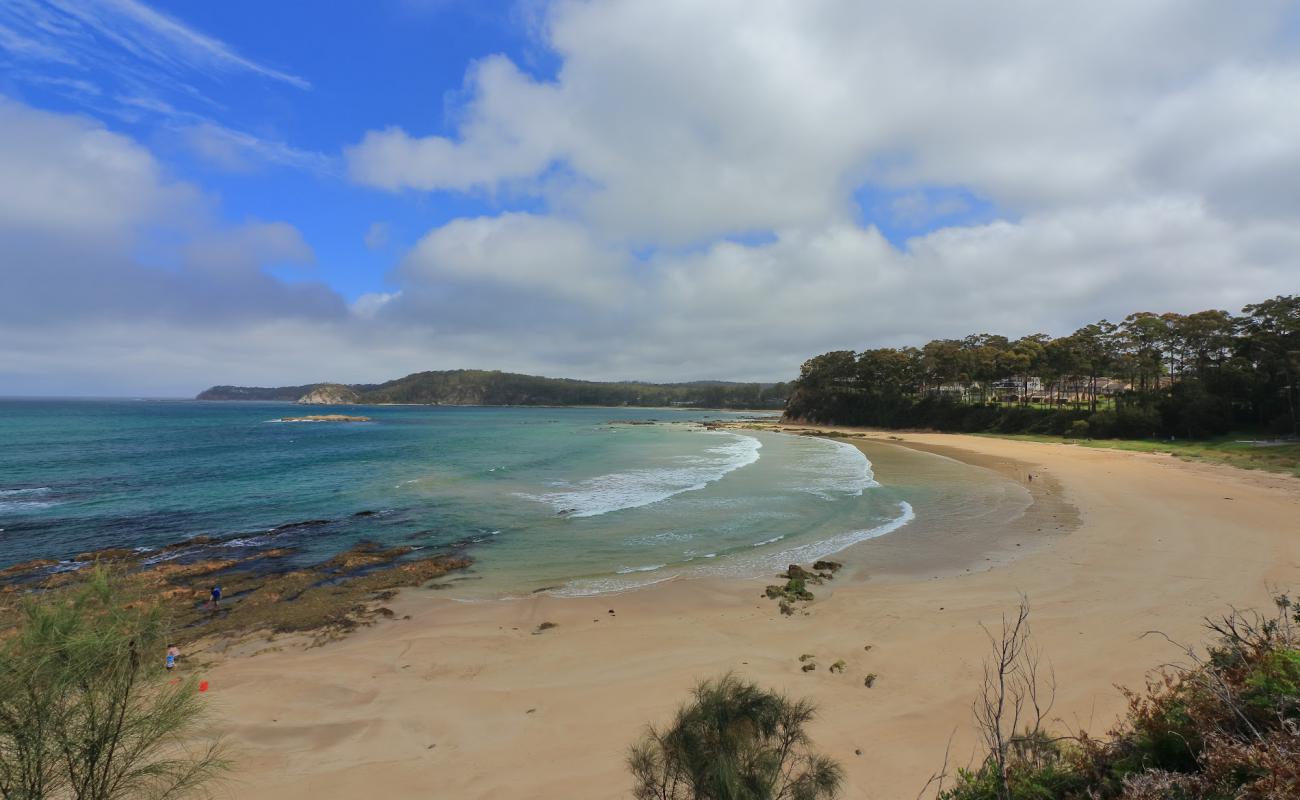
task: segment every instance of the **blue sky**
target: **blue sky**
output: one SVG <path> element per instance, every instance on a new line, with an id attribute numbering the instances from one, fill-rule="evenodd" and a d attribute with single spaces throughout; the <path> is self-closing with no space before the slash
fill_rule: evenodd
<path id="1" fill-rule="evenodd" d="M 382 0 L 365 7 L 336 3 L 313 4 L 309 14 L 295 4 L 233 1 L 217 3 L 156 2 L 148 7 L 201 35 L 215 39 L 243 59 L 289 77 L 271 77 L 249 69 L 165 68 L 115 43 L 111 34 L 96 34 L 80 63 L 10 61 L 2 87 L 5 94 L 40 108 L 86 114 L 151 146 L 175 176 L 197 182 L 220 199 L 220 214 L 232 223 L 249 218 L 290 220 L 317 250 L 318 270 L 314 274 L 349 297 L 384 289 L 393 254 L 430 228 L 453 218 L 527 204 L 462 194 L 394 195 L 352 185 L 343 178 L 342 146 L 360 139 L 368 129 L 393 125 L 422 131 L 446 132 L 470 62 L 500 52 L 541 77 L 554 72 L 555 60 L 528 35 L 528 13 L 511 1 L 463 3 L 410 0 Z M 194 151 L 177 131 L 206 121 L 293 152 L 236 166 Z M 39 28 L 20 3 L 0 18 L 10 30 L 57 47 L 60 39 Z M 367 248 L 364 233 L 377 221 L 392 232 L 385 248 Z M 57 19 L 69 20 L 58 4 L 32 3 Z M 302 272 L 288 269 L 279 273 L 291 281 Z"/>
<path id="2" fill-rule="evenodd" d="M 1086 7 L 1025 9 L 1020 3 L 740 2 L 378 0 L 373 3 L 190 3 L 141 0 L 8 0 L 0 15 L 0 393 L 191 393 L 208 384 L 380 380 L 424 368 L 484 367 L 605 379 L 789 379 L 804 358 L 829 349 L 905 344 L 978 331 L 1055 334 L 1135 310 L 1232 309 L 1299 284 L 1300 64 L 1295 0 L 1259 0 L 1249 16 L 1210 0 L 1104 0 Z"/>

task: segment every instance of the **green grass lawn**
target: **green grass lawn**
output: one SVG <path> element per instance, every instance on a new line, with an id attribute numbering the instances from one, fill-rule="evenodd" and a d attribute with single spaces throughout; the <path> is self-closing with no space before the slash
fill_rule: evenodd
<path id="1" fill-rule="evenodd" d="M 1075 439 L 1045 435 L 1023 434 L 976 434 L 1010 439 L 1051 443 L 1071 443 L 1086 447 L 1105 448 L 1140 452 L 1169 453 L 1188 461 L 1202 461 L 1226 464 L 1246 469 L 1258 469 L 1287 474 L 1300 477 L 1300 443 L 1259 445 L 1246 441 L 1255 438 L 1248 434 L 1238 434 L 1207 440 L 1170 441 L 1162 440 L 1100 439 Z"/>

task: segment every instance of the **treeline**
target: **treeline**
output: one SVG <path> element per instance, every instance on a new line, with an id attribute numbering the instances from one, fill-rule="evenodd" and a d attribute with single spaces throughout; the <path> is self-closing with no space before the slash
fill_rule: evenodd
<path id="1" fill-rule="evenodd" d="M 1138 312 L 1115 324 L 1104 320 L 1058 338 L 1037 334 L 1015 339 L 983 333 L 956 340 L 934 340 L 923 346 L 824 353 L 805 362 L 785 410 L 788 418 L 813 422 L 943 430 L 1088 434 L 1095 437 L 1205 437 L 1237 430 L 1296 435 L 1300 378 L 1300 296 L 1281 296 L 1245 307 L 1239 316 L 1218 309 L 1188 314 Z"/>
<path id="2" fill-rule="evenodd" d="M 378 385 L 353 385 L 339 388 L 353 391 L 354 402 L 363 404 L 390 403 L 466 405 L 507 405 L 679 406 L 709 408 L 782 409 L 788 397 L 788 384 L 733 383 L 706 381 L 685 383 L 597 382 L 554 378 L 485 370 L 424 371 Z M 199 395 L 198 399 L 223 400 L 263 399 L 296 400 L 327 383 L 306 386 L 277 388 L 212 387 Z"/>
<path id="3" fill-rule="evenodd" d="M 202 392 L 195 398 L 201 400 L 234 400 L 257 401 L 284 401 L 293 402 L 313 390 L 319 384 L 310 384 L 299 386 L 271 387 L 246 387 L 227 385 L 216 385 Z"/>

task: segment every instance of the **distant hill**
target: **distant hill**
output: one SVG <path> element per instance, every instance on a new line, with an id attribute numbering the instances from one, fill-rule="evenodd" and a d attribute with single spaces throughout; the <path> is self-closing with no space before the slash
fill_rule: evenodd
<path id="1" fill-rule="evenodd" d="M 772 384 L 696 381 L 685 383 L 599 382 L 554 378 L 484 370 L 424 371 L 381 384 L 344 384 L 324 383 L 287 387 L 254 387 L 214 386 L 197 395 L 199 400 L 269 400 L 301 402 L 307 404 L 377 404 L 384 403 L 456 405 L 509 405 L 677 406 L 723 408 L 783 409 L 788 395 L 787 383 Z"/>
<path id="2" fill-rule="evenodd" d="M 198 400 L 237 400 L 260 401 L 295 401 L 317 387 L 312 385 L 281 387 L 246 387 L 223 385 L 213 386 L 197 395 Z"/>

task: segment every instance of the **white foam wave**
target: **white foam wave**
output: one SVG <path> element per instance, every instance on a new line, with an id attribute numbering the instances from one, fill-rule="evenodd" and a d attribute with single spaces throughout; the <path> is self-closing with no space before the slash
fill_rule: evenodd
<path id="1" fill-rule="evenodd" d="M 628 574 L 642 572 L 652 572 L 667 566 L 666 564 L 653 564 L 649 565 L 634 567 L 622 567 L 615 571 L 618 574 Z"/>
<path id="2" fill-rule="evenodd" d="M 622 578 L 596 579 L 571 583 L 558 589 L 548 590 L 548 594 L 565 597 L 578 597 L 615 594 L 636 590 L 675 579 L 676 575 L 663 575 L 665 576 L 641 580 Z"/>
<path id="3" fill-rule="evenodd" d="M 574 517 L 590 517 L 650 505 L 682 493 L 699 490 L 735 471 L 758 461 L 762 444 L 757 438 L 723 431 L 711 431 L 706 434 L 729 438 L 727 442 L 706 450 L 703 456 L 681 456 L 675 459 L 675 466 L 612 473 L 583 481 L 570 490 L 536 494 L 516 493 L 519 497 L 549 504 L 559 513 Z"/>
<path id="4" fill-rule="evenodd" d="M 255 536 L 230 539 L 220 543 L 220 546 L 230 548 L 261 547 L 270 543 L 273 541 L 273 537 L 265 535 L 259 535 Z"/>
<path id="5" fill-rule="evenodd" d="M 915 519 L 915 513 L 911 505 L 904 500 L 898 503 L 900 514 L 893 519 L 872 528 L 846 532 L 828 538 L 783 550 L 768 557 L 767 562 L 773 566 L 783 566 L 793 563 L 802 563 L 815 561 L 843 550 L 855 544 L 895 532 Z"/>
<path id="6" fill-rule="evenodd" d="M 784 539 L 786 535 L 779 535 L 769 539 L 753 543 L 751 546 L 756 548 L 775 543 Z"/>
<path id="7" fill-rule="evenodd" d="M 861 496 L 865 490 L 881 485 L 875 480 L 871 462 L 860 449 L 849 443 L 830 439 L 815 438 L 809 441 L 816 442 L 816 447 L 790 470 L 797 475 L 790 488 L 829 500 L 838 495 Z"/>
<path id="8" fill-rule="evenodd" d="M 52 490 L 48 487 L 35 487 L 31 488 L 22 488 L 0 489 L 0 497 L 11 497 L 22 496 L 43 495 L 47 494 Z"/>
<path id="9" fill-rule="evenodd" d="M 57 503 L 48 501 L 20 500 L 14 500 L 12 501 L 0 501 L 0 513 L 19 513 L 44 509 L 57 505 Z"/>

